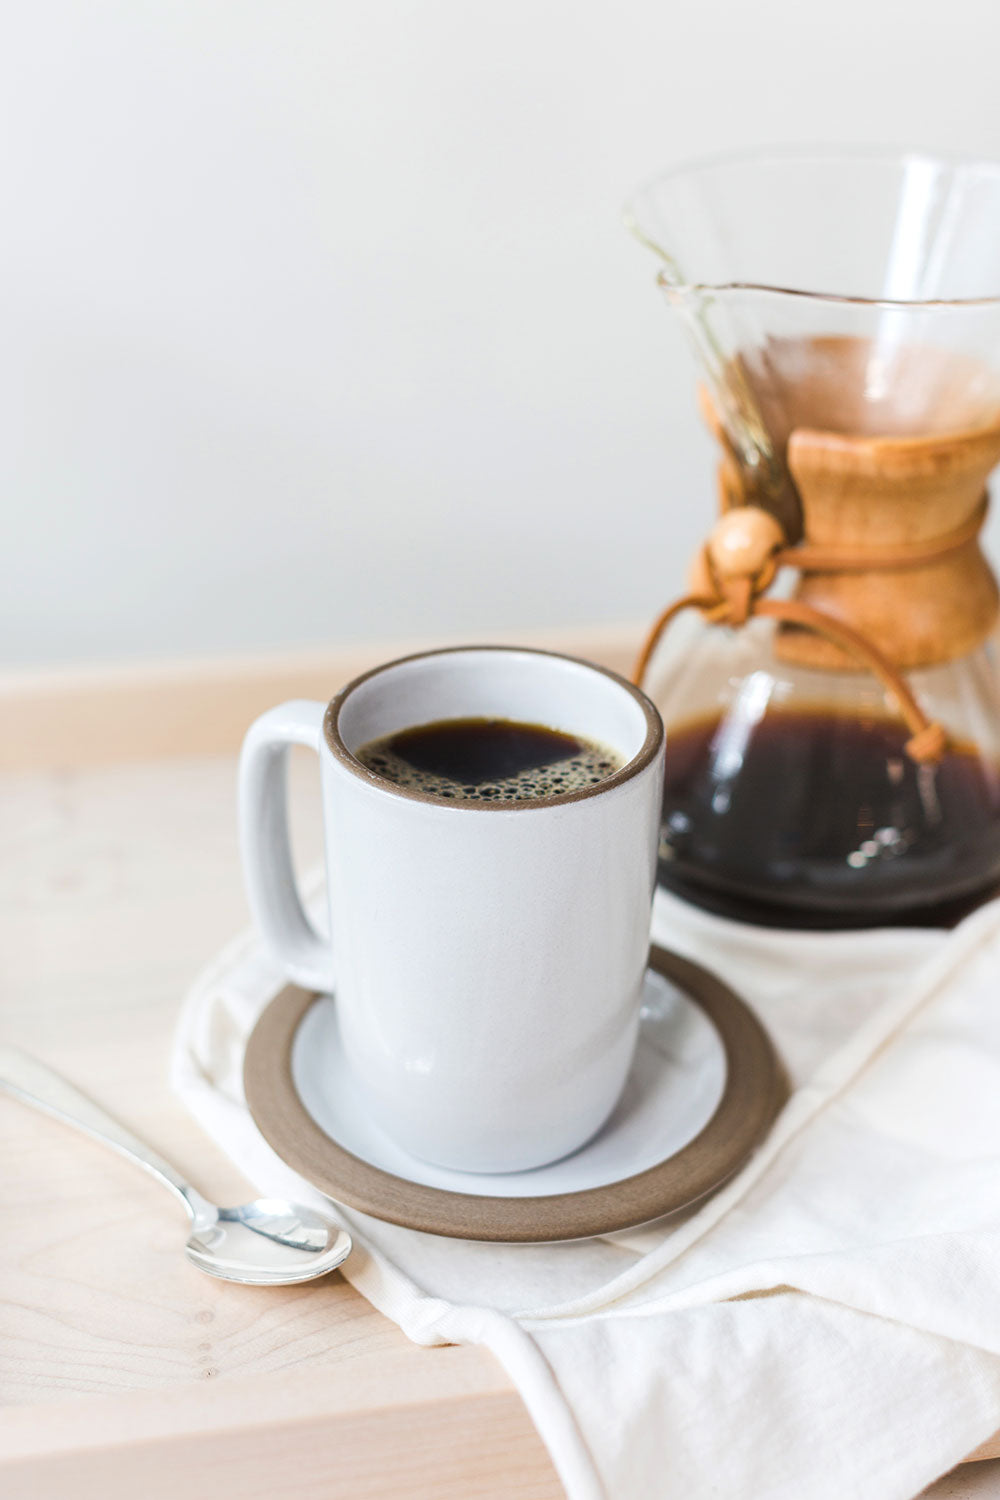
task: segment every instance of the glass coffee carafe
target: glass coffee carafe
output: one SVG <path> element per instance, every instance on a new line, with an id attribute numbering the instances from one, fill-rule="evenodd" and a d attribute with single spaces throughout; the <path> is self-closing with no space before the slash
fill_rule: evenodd
<path id="1" fill-rule="evenodd" d="M 702 371 L 702 410 L 719 444 L 719 520 L 694 564 L 689 593 L 657 622 L 637 674 L 662 711 L 668 734 L 660 871 L 663 884 L 707 908 L 750 920 L 808 927 L 951 921 L 1000 885 L 1000 689 L 993 644 L 998 608 L 997 583 L 979 545 L 987 476 L 1000 459 L 1000 165 L 946 161 L 918 154 L 817 152 L 744 155 L 669 173 L 640 192 L 628 209 L 631 227 L 662 259 L 659 284 L 691 335 Z"/>

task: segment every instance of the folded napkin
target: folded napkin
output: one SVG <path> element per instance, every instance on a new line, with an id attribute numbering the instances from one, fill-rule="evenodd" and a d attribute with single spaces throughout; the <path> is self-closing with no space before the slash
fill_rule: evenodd
<path id="1" fill-rule="evenodd" d="M 713 918 L 659 892 L 654 910 L 653 940 L 711 967 L 752 1004 L 775 1040 L 794 1086 L 790 1101 L 751 1162 L 722 1191 L 689 1213 L 634 1232 L 558 1246 L 473 1245 L 410 1231 L 337 1207 L 356 1244 L 343 1273 L 360 1292 L 419 1344 L 477 1343 L 492 1349 L 520 1391 L 572 1500 L 706 1500 L 734 1496 L 770 1500 L 909 1500 L 1000 1426 L 1000 901 L 983 908 L 954 932 L 883 930 L 850 934 L 777 933 Z M 326 1203 L 265 1144 L 245 1109 L 241 1078 L 244 1045 L 256 1018 L 284 981 L 251 934 L 230 946 L 195 986 L 181 1017 L 172 1064 L 174 1086 L 199 1120 L 261 1191 Z"/>

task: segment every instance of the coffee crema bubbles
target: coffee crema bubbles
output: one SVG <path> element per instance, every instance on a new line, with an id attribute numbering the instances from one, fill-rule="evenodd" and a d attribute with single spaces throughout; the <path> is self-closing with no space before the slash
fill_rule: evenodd
<path id="1" fill-rule="evenodd" d="M 522 802 L 576 793 L 592 788 L 622 768 L 624 757 L 606 746 L 541 725 L 496 718 L 455 718 L 411 727 L 366 743 L 354 753 L 363 766 L 406 790 L 437 799 L 487 803 Z"/>

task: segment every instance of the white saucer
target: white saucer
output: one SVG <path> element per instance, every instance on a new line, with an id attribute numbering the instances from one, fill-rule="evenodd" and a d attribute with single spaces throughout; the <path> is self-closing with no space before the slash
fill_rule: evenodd
<path id="1" fill-rule="evenodd" d="M 254 1123 L 281 1159 L 334 1201 L 409 1229 L 461 1239 L 505 1243 L 538 1243 L 608 1234 L 654 1220 L 695 1203 L 730 1178 L 758 1144 L 786 1097 L 782 1068 L 768 1036 L 746 1003 L 705 967 L 654 945 L 650 951 L 641 1034 L 633 1069 L 619 1107 L 600 1133 L 572 1157 L 529 1173 L 478 1176 L 430 1167 L 389 1141 L 368 1119 L 341 1053 L 334 1002 L 287 984 L 262 1011 L 247 1043 L 243 1069 L 244 1094 Z"/>
<path id="2" fill-rule="evenodd" d="M 531 1171 L 502 1174 L 472 1174 L 430 1165 L 410 1155 L 371 1121 L 342 1051 L 335 1000 L 319 997 L 309 1006 L 296 1030 L 291 1051 L 291 1078 L 305 1110 L 328 1139 L 361 1161 L 408 1182 L 441 1190 L 485 1197 L 529 1198 L 580 1192 L 613 1184 L 660 1165 L 690 1143 L 713 1118 L 726 1088 L 726 1051 L 717 1029 L 703 1009 L 665 977 L 651 968 L 646 973 L 638 1046 L 621 1100 L 607 1123 L 590 1142 L 563 1160 Z"/>

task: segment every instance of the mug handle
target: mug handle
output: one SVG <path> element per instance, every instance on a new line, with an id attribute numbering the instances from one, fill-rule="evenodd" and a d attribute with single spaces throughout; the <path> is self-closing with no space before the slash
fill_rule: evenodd
<path id="1" fill-rule="evenodd" d="M 306 745 L 319 753 L 322 745 L 325 704 L 297 699 L 272 708 L 253 723 L 244 738 L 239 767 L 239 823 L 241 854 L 247 894 L 253 918 L 268 948 L 293 982 L 309 990 L 329 991 L 333 984 L 333 955 L 331 945 L 319 937 L 305 913 L 295 878 L 288 828 L 286 770 L 288 751 L 292 744 Z"/>

